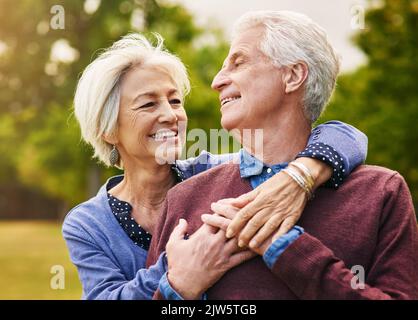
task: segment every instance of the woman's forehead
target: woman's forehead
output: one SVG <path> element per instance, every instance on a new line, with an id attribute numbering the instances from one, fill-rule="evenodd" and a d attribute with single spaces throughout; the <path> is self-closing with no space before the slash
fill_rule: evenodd
<path id="1" fill-rule="evenodd" d="M 126 73 L 125 74 L 122 80 L 122 93 L 127 93 L 130 91 L 141 91 L 143 94 L 151 92 L 169 91 L 172 92 L 178 90 L 176 83 L 168 71 L 163 68 L 156 66 L 135 66 Z"/>

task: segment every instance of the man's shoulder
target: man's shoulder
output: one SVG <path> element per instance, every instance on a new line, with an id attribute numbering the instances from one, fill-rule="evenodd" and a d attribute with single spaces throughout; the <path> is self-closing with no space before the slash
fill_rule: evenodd
<path id="1" fill-rule="evenodd" d="M 359 165 L 346 179 L 344 183 L 340 188 L 340 191 L 346 194 L 361 194 L 364 198 L 377 197 L 383 200 L 391 194 L 397 194 L 401 189 L 404 194 L 409 194 L 409 189 L 405 180 L 399 172 L 381 166 L 371 165 Z"/>
<path id="2" fill-rule="evenodd" d="M 360 165 L 355 169 L 347 179 L 345 183 L 356 183 L 360 182 L 368 185 L 371 183 L 375 183 L 378 181 L 384 183 L 388 181 L 394 179 L 402 182 L 403 178 L 397 171 L 384 167 L 375 165 Z"/>

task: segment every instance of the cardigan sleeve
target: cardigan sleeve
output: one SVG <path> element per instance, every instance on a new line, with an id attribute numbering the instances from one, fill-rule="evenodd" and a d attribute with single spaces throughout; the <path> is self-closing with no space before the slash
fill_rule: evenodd
<path id="1" fill-rule="evenodd" d="M 343 168 L 342 172 L 343 177 L 347 177 L 356 167 L 365 162 L 367 155 L 368 143 L 368 139 L 366 135 L 355 127 L 340 121 L 335 120 L 329 121 L 319 125 L 313 129 L 308 141 L 308 144 L 306 150 L 317 143 L 326 145 L 334 149 L 338 154 L 342 162 Z M 340 167 L 333 167 L 338 170 Z"/>
<path id="2" fill-rule="evenodd" d="M 105 300 L 128 300 L 151 299 L 158 286 L 160 279 L 165 271 L 165 263 L 163 255 L 158 258 L 155 264 L 147 268 L 138 269 L 133 279 L 127 279 L 120 267 L 114 261 L 114 259 L 106 254 L 83 229 L 71 223 L 70 219 L 66 219 L 63 226 L 63 235 L 70 253 L 71 261 L 77 266 L 79 277 L 83 287 L 83 299 L 94 300 L 92 299 Z"/>
<path id="3" fill-rule="evenodd" d="M 289 288 L 301 299 L 418 299 L 418 238 L 417 223 L 411 197 L 406 183 L 399 174 L 395 174 L 387 183 L 385 188 L 388 195 L 383 206 L 379 231 L 379 236 L 371 264 L 365 272 L 365 282 L 363 288 L 353 285 L 353 272 L 335 254 L 318 239 L 306 231 L 281 254 L 272 268 L 272 272 L 286 283 Z"/>
<path id="4" fill-rule="evenodd" d="M 296 157 L 311 157 L 324 162 L 333 167 L 333 175 L 327 185 L 332 187 L 339 186 L 346 177 L 359 165 L 365 162 L 367 154 L 367 148 L 368 140 L 365 134 L 351 125 L 338 121 L 330 121 L 322 124 L 313 129 L 309 138 L 307 147 Z M 176 161 L 176 165 L 186 179 L 212 168 L 220 164 L 234 160 L 237 160 L 238 153 L 224 154 L 213 154 L 203 150 L 197 157 Z M 318 153 L 311 152 L 317 143 L 325 147 L 329 147 L 337 157 L 338 161 L 338 165 L 333 161 L 329 161 L 325 154 Z"/>

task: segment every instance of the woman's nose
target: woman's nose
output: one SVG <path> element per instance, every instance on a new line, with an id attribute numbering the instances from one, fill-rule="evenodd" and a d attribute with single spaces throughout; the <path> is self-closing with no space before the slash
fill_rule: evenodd
<path id="1" fill-rule="evenodd" d="M 175 111 L 172 106 L 168 101 L 165 101 L 161 103 L 159 120 L 161 121 L 159 122 L 164 122 L 173 123 L 177 121 L 178 119 Z"/>

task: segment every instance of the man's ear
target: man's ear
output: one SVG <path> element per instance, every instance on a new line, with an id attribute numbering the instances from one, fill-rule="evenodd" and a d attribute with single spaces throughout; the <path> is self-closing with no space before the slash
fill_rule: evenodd
<path id="1" fill-rule="evenodd" d="M 285 93 L 291 93 L 296 91 L 302 86 L 306 79 L 308 75 L 308 67 L 305 62 L 299 62 L 295 64 L 287 67 L 286 68 L 285 75 L 284 79 Z"/>

